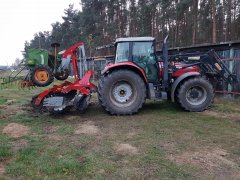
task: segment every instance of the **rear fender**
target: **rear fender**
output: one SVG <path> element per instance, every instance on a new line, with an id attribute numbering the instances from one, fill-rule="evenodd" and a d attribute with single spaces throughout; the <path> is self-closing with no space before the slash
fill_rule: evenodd
<path id="1" fill-rule="evenodd" d="M 104 69 L 101 74 L 104 76 L 105 75 L 113 71 L 121 69 L 128 69 L 135 72 L 135 73 L 139 74 L 142 79 L 143 79 L 146 84 L 147 82 L 147 78 L 145 73 L 144 70 L 139 67 L 133 63 L 131 62 L 124 62 L 126 63 L 111 64 L 107 65 Z"/>
<path id="2" fill-rule="evenodd" d="M 186 73 L 178 77 L 174 82 L 171 89 L 171 98 L 172 102 L 175 102 L 175 92 L 180 83 L 185 80 L 191 77 L 200 76 L 200 73 L 198 72 L 189 72 L 187 73 Z"/>

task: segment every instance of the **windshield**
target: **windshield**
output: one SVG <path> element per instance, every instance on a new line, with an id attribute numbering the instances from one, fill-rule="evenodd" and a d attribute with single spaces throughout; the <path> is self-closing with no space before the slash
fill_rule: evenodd
<path id="1" fill-rule="evenodd" d="M 115 63 L 124 62 L 129 61 L 129 42 L 121 42 L 123 43 L 118 43 L 117 45 L 116 54 Z"/>

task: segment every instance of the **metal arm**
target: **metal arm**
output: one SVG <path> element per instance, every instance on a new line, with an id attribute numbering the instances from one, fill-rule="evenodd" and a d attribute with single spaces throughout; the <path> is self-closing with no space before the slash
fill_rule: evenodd
<path id="1" fill-rule="evenodd" d="M 62 57 L 61 68 L 60 66 L 60 71 L 65 70 L 69 70 L 69 65 L 71 61 L 72 63 L 72 64 L 74 75 L 75 81 L 79 80 L 80 79 L 79 66 L 78 68 L 77 57 L 77 49 L 78 51 L 79 47 L 84 46 L 84 43 L 82 42 L 80 42 L 76 44 L 71 47 L 65 51 Z"/>
<path id="2" fill-rule="evenodd" d="M 214 50 L 211 50 L 207 52 L 189 53 L 187 53 L 175 55 L 174 56 L 173 58 L 176 58 L 184 61 L 185 62 L 192 62 L 181 68 L 180 69 L 188 68 L 189 67 L 193 66 L 197 66 L 201 69 L 203 73 L 210 74 L 217 77 L 221 78 L 225 81 L 232 83 L 237 81 L 237 78 L 231 73 L 222 60 Z M 175 70 L 179 70 L 179 67 L 178 69 Z"/>

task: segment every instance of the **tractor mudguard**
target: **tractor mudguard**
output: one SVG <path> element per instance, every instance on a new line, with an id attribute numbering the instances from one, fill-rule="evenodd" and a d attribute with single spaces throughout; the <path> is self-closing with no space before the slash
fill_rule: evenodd
<path id="1" fill-rule="evenodd" d="M 119 69 L 129 69 L 135 72 L 140 75 L 143 79 L 145 83 L 147 82 L 147 78 L 145 73 L 144 70 L 139 67 L 135 64 L 131 62 L 121 62 L 123 63 L 113 64 L 108 64 L 101 73 L 102 75 L 106 74 L 111 71 L 113 71 Z"/>
<path id="2" fill-rule="evenodd" d="M 173 103 L 175 101 L 174 94 L 175 96 L 175 91 L 180 82 L 189 77 L 199 76 L 201 74 L 198 72 L 190 72 L 186 73 L 178 77 L 174 82 L 171 89 L 171 99 Z"/>

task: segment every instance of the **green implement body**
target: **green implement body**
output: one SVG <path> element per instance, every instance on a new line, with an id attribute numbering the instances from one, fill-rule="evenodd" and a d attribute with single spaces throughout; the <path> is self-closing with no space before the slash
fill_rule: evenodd
<path id="1" fill-rule="evenodd" d="M 26 66 L 29 70 L 29 77 L 33 84 L 37 86 L 42 87 L 46 86 L 52 83 L 54 79 L 54 74 L 56 70 L 61 62 L 61 58 L 57 56 L 56 59 L 56 64 L 55 61 L 55 56 L 47 50 L 38 48 L 31 48 L 33 49 L 28 49 L 26 52 L 25 64 Z"/>
<path id="2" fill-rule="evenodd" d="M 42 49 L 38 49 L 34 48 L 35 49 L 31 49 L 27 50 L 26 64 L 29 66 L 40 65 L 49 65 L 49 62 L 51 58 L 51 55 L 53 59 L 54 57 L 46 50 Z"/>

